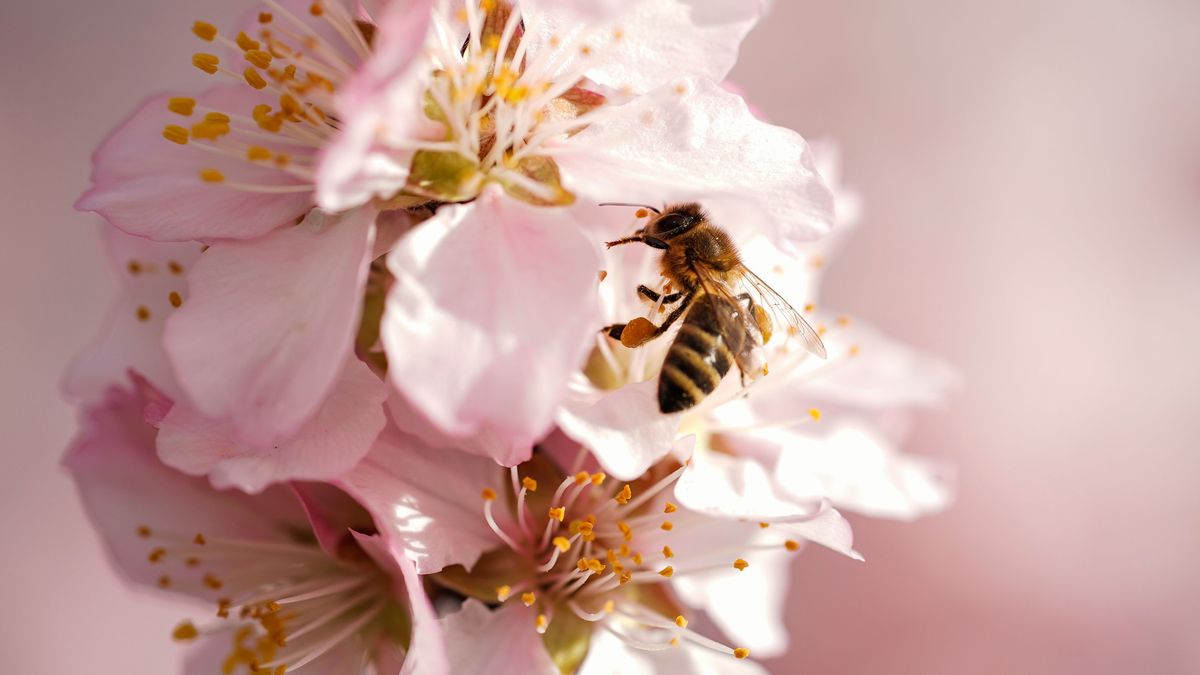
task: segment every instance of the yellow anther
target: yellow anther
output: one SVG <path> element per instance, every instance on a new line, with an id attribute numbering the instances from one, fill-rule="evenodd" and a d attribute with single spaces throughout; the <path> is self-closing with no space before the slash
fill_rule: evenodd
<path id="1" fill-rule="evenodd" d="M 244 51 L 257 50 L 261 46 L 259 42 L 251 38 L 243 32 L 239 32 L 235 40 L 238 46 Z"/>
<path id="2" fill-rule="evenodd" d="M 192 58 L 192 62 L 194 66 L 208 74 L 216 74 L 220 61 L 220 59 L 215 55 L 204 53 L 195 53 Z"/>
<path id="3" fill-rule="evenodd" d="M 582 558 L 577 561 L 576 565 L 578 571 L 587 571 L 588 569 L 587 558 Z"/>
<path id="4" fill-rule="evenodd" d="M 535 625 L 536 629 L 540 632 L 544 632 L 548 625 L 548 620 L 545 614 L 538 614 L 535 621 Z"/>
<path id="5" fill-rule="evenodd" d="M 270 23 L 273 19 L 273 15 L 268 12 L 260 12 L 258 15 L 258 22 L 261 24 L 266 24 Z"/>
<path id="6" fill-rule="evenodd" d="M 537 488 L 537 481 L 529 477 L 525 477 L 522 481 L 523 487 L 530 492 L 536 492 Z"/>
<path id="7" fill-rule="evenodd" d="M 805 312 L 813 312 L 815 309 L 815 304 L 811 303 L 809 303 L 804 305 L 804 308 L 803 308 Z"/>
<path id="8" fill-rule="evenodd" d="M 274 161 L 275 165 L 280 168 L 286 167 L 291 161 L 289 155 L 282 153 L 280 153 L 275 156 Z"/>
<path id="9" fill-rule="evenodd" d="M 667 502 L 664 507 L 664 513 L 674 513 L 677 509 L 676 505 L 670 502 Z"/>
<path id="10" fill-rule="evenodd" d="M 665 545 L 662 550 L 664 558 L 669 559 L 674 557 L 674 553 L 670 546 Z"/>
<path id="11" fill-rule="evenodd" d="M 624 585 L 632 580 L 632 572 L 622 572 L 619 577 L 619 585 Z"/>
<path id="12" fill-rule="evenodd" d="M 597 518 L 596 518 L 595 514 L 589 514 L 585 516 L 584 520 L 588 523 L 594 526 L 596 522 Z"/>
<path id="13" fill-rule="evenodd" d="M 811 417 L 813 421 L 820 421 L 822 414 L 820 410 L 816 408 L 813 408 L 808 411 L 809 416 Z"/>
<path id="14" fill-rule="evenodd" d="M 193 539 L 193 543 L 201 546 L 206 545 L 206 539 L 202 533 L 197 533 Z"/>
<path id="15" fill-rule="evenodd" d="M 600 472 L 592 474 L 590 479 L 592 484 L 595 486 L 601 486 L 604 482 L 606 478 L 606 474 Z"/>
<path id="16" fill-rule="evenodd" d="M 584 471 L 580 471 L 574 476 L 574 480 L 576 485 L 581 486 L 590 480 L 590 476 L 588 472 Z"/>
<path id="17" fill-rule="evenodd" d="M 860 348 L 856 345 L 851 345 L 848 351 L 849 355 L 853 357 L 858 355 L 860 352 Z"/>
<path id="18" fill-rule="evenodd" d="M 733 652 L 734 656 L 739 659 L 744 659 L 749 656 L 750 652 L 747 648 L 736 648 Z"/>
<path id="19" fill-rule="evenodd" d="M 659 575 L 667 578 L 671 577 L 674 572 L 673 566 L 668 565 L 658 572 Z"/>
<path id="20" fill-rule="evenodd" d="M 669 643 L 671 647 L 677 647 L 681 644 L 680 640 L 678 636 L 671 638 L 670 642 Z"/>
<path id="21" fill-rule="evenodd" d="M 549 509 L 548 516 L 549 518 L 557 520 L 559 522 L 563 522 L 565 515 L 565 507 L 553 507 Z"/>
<path id="22" fill-rule="evenodd" d="M 199 566 L 201 561 L 198 557 L 186 557 L 185 560 L 185 565 L 190 568 L 194 568 Z"/>
<path id="23" fill-rule="evenodd" d="M 846 327 L 850 325 L 851 319 L 847 316 L 843 316 L 836 317 L 836 323 L 841 327 Z"/>
<path id="24" fill-rule="evenodd" d="M 191 134 L 195 139 L 216 140 L 222 136 L 228 134 L 231 130 L 228 124 L 206 120 L 191 126 Z"/>
<path id="25" fill-rule="evenodd" d="M 182 297 L 177 291 L 173 291 L 168 294 L 168 302 L 175 308 L 179 308 L 182 304 Z"/>
<path id="26" fill-rule="evenodd" d="M 794 551 L 798 550 L 800 546 L 798 542 L 794 540 L 788 540 L 784 542 L 785 548 L 789 551 Z"/>
<path id="27" fill-rule="evenodd" d="M 631 550 L 627 543 L 623 543 L 618 550 L 619 555 L 627 557 L 631 555 Z"/>
<path id="28" fill-rule="evenodd" d="M 149 538 L 152 534 L 152 530 L 148 526 L 143 525 L 136 527 L 136 533 L 138 537 L 143 538 Z"/>
<path id="29" fill-rule="evenodd" d="M 244 71 L 243 75 L 245 80 L 248 85 L 257 90 L 263 89 L 267 86 L 267 82 L 256 69 L 248 67 Z"/>
<path id="30" fill-rule="evenodd" d="M 619 560 L 617 554 L 614 550 L 610 549 L 606 553 L 606 558 L 609 562 L 611 564 L 615 565 L 619 564 Z"/>
<path id="31" fill-rule="evenodd" d="M 499 602 L 503 602 L 507 600 L 511 595 L 511 587 L 508 585 L 503 585 L 496 588 L 497 597 Z"/>
<path id="32" fill-rule="evenodd" d="M 623 505 L 628 504 L 632 497 L 632 492 L 629 485 L 625 484 L 620 491 L 614 498 L 617 503 Z"/>
<path id="33" fill-rule="evenodd" d="M 136 307 L 135 314 L 138 320 L 144 322 L 150 319 L 151 314 L 149 309 L 143 305 Z"/>
<path id="34" fill-rule="evenodd" d="M 758 525 L 760 528 L 765 529 L 769 527 L 771 523 L 765 522 L 759 522 Z"/>
<path id="35" fill-rule="evenodd" d="M 244 58 L 253 65 L 262 69 L 267 69 L 270 65 L 272 58 L 271 54 L 265 51 L 257 49 L 252 49 L 245 52 Z"/>
<path id="36" fill-rule="evenodd" d="M 198 37 L 203 40 L 211 42 L 215 39 L 218 33 L 218 29 L 213 25 L 209 23 L 201 21 L 195 21 L 192 28 L 192 32 Z"/>
<path id="37" fill-rule="evenodd" d="M 213 168 L 205 168 L 198 173 L 202 181 L 209 183 L 220 183 L 224 181 L 225 177 L 223 173 L 217 169 Z"/>
<path id="38" fill-rule="evenodd" d="M 630 526 L 623 521 L 618 521 L 617 526 L 623 537 L 626 541 L 632 541 L 632 530 Z"/>
<path id="39" fill-rule="evenodd" d="M 199 636 L 199 632 L 195 626 L 189 621 L 184 621 L 175 628 L 172 633 L 172 639 L 183 642 L 192 640 Z"/>
<path id="40" fill-rule="evenodd" d="M 260 161 L 270 159 L 271 153 L 268 149 L 260 146 L 251 146 L 247 148 L 247 159 L 254 161 Z"/>
<path id="41" fill-rule="evenodd" d="M 598 574 L 602 572 L 606 569 L 606 565 L 598 559 L 593 558 L 588 561 L 588 568 L 594 573 Z"/>
<path id="42" fill-rule="evenodd" d="M 167 553 L 166 549 L 160 547 L 152 550 L 148 556 L 148 561 L 151 563 L 158 563 L 165 557 Z"/>
<path id="43" fill-rule="evenodd" d="M 321 16 L 324 14 L 324 10 L 322 6 L 319 2 L 314 2 L 309 6 L 309 11 L 312 16 Z"/>
<path id="44" fill-rule="evenodd" d="M 632 562 L 636 565 L 640 565 L 643 564 L 643 555 L 639 552 L 635 552 L 631 557 Z"/>
<path id="45" fill-rule="evenodd" d="M 748 567 L 749 563 L 743 559 L 739 558 L 733 562 L 733 567 L 739 571 L 742 571 Z"/>
<path id="46" fill-rule="evenodd" d="M 497 499 L 497 494 L 493 489 L 489 488 L 484 488 L 481 492 L 481 497 L 486 501 L 491 501 Z"/>
<path id="47" fill-rule="evenodd" d="M 536 595 L 532 592 L 527 592 L 522 594 L 521 599 L 524 605 L 528 607 L 533 605 L 536 601 Z"/>
<path id="48" fill-rule="evenodd" d="M 570 541 L 566 538 L 561 536 L 556 536 L 552 541 L 553 545 L 557 547 L 559 551 L 565 553 L 570 549 L 571 545 Z"/>
<path id="49" fill-rule="evenodd" d="M 186 128 L 176 125 L 167 125 L 163 131 L 163 137 L 171 142 L 183 145 L 187 144 L 189 137 L 189 133 Z"/>
<path id="50" fill-rule="evenodd" d="M 615 604 L 613 600 L 609 600 L 605 602 L 603 607 L 603 611 L 607 613 L 611 613 L 615 611 Z"/>
<path id="51" fill-rule="evenodd" d="M 171 587 L 172 583 L 171 577 L 168 575 L 161 575 L 157 581 L 157 585 L 161 588 L 165 589 Z"/>
<path id="52" fill-rule="evenodd" d="M 217 577 L 211 574 L 207 574 L 202 578 L 202 583 L 207 587 L 213 590 L 218 590 L 222 588 L 223 582 Z"/>
<path id="53" fill-rule="evenodd" d="M 204 121 L 208 123 L 215 124 L 228 125 L 231 121 L 230 115 L 216 111 L 212 111 L 205 114 Z"/>
<path id="54" fill-rule="evenodd" d="M 674 621 L 677 626 L 681 628 L 686 628 L 688 624 L 687 619 L 681 615 L 678 615 Z"/>
<path id="55" fill-rule="evenodd" d="M 663 522 L 659 527 L 664 531 L 671 531 L 674 526 L 672 522 L 668 520 Z"/>
<path id="56" fill-rule="evenodd" d="M 189 97 L 173 97 L 168 100 L 168 110 L 177 114 L 185 116 L 190 116 L 194 112 L 195 100 Z"/>

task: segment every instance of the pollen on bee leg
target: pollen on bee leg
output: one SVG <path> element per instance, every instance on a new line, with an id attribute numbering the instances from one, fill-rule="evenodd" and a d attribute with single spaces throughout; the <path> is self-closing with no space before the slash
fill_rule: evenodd
<path id="1" fill-rule="evenodd" d="M 635 348 L 645 343 L 654 335 L 656 328 L 653 323 L 644 317 L 636 317 L 626 324 L 621 334 L 620 341 L 622 345 L 628 348 Z"/>

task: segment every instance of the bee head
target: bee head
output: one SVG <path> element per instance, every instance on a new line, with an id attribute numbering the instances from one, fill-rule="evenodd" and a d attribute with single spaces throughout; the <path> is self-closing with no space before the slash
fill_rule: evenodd
<path id="1" fill-rule="evenodd" d="M 669 206 L 665 211 L 646 226 L 645 233 L 663 239 L 668 239 L 686 232 L 707 219 L 707 215 L 698 203 L 686 203 Z"/>

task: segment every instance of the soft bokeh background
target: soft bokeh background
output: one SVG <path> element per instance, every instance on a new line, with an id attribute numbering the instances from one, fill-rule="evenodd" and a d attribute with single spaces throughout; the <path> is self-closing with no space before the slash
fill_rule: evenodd
<path id="1" fill-rule="evenodd" d="M 832 269 L 827 301 L 954 362 L 968 384 L 947 410 L 922 416 L 912 447 L 959 463 L 961 498 L 952 513 L 913 524 L 855 521 L 864 566 L 816 550 L 800 561 L 790 599 L 796 641 L 791 656 L 769 664 L 775 673 L 942 675 L 969 673 L 1083 674 L 1200 673 L 1200 356 L 1200 4 L 1192 0 L 891 0 L 777 1 L 772 20 L 753 33 L 734 76 L 772 119 L 813 136 L 833 136 L 844 148 L 846 175 L 867 203 L 867 224 Z M 92 335 L 113 290 L 89 219 L 69 207 L 86 182 L 88 151 L 137 100 L 158 88 L 198 86 L 188 26 L 198 15 L 228 22 L 244 4 L 238 0 L 109 0 L 103 3 L 5 0 L 0 6 L 4 95 L 0 102 L 0 206 L 6 220 L 0 266 L 5 484 L 0 500 L 4 563 L 0 591 L 8 611 L 0 639 L 4 673 L 174 673 L 177 653 L 166 637 L 180 611 L 156 598 L 128 593 L 108 570 L 56 460 L 74 427 L 72 411 L 59 400 L 55 382 L 69 355 Z"/>

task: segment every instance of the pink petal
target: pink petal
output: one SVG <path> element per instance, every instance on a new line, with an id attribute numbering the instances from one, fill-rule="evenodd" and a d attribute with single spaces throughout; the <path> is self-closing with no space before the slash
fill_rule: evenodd
<path id="1" fill-rule="evenodd" d="M 706 80 L 682 80 L 623 106 L 566 142 L 573 151 L 556 157 L 567 187 L 597 202 L 613 200 L 652 204 L 697 200 L 740 241 L 753 232 L 762 232 L 784 250 L 791 250 L 797 242 L 813 238 L 829 230 L 833 206 L 832 196 L 816 171 L 806 143 L 797 133 L 756 120 L 741 98 Z"/>
<path id="2" fill-rule="evenodd" d="M 101 397 L 112 383 L 124 380 L 126 371 L 135 370 L 173 399 L 181 395 L 161 342 L 163 326 L 167 317 L 177 311 L 172 302 L 174 293 L 184 303 L 188 297 L 185 276 L 201 252 L 201 245 L 194 243 L 160 243 L 127 234 L 104 222 L 101 226 L 101 237 L 110 264 L 120 282 L 118 294 L 98 335 L 71 363 L 64 378 L 63 387 L 67 394 L 75 399 L 95 400 Z"/>
<path id="3" fill-rule="evenodd" d="M 189 650 L 182 671 L 186 675 L 212 675 L 223 672 L 223 666 L 231 651 L 235 628 L 231 627 L 225 632 L 205 636 L 200 644 Z M 361 645 L 357 641 L 347 640 L 341 642 L 319 657 L 304 666 L 300 672 L 306 675 L 344 675 L 364 672 L 366 653 Z"/>
<path id="4" fill-rule="evenodd" d="M 346 539 L 347 534 L 353 530 L 362 531 L 371 531 L 374 527 L 370 514 L 350 496 L 331 484 L 301 481 L 293 481 L 289 486 L 303 509 L 319 545 L 331 558 L 337 558 L 342 555 L 342 547 Z"/>
<path id="5" fill-rule="evenodd" d="M 468 599 L 458 611 L 441 620 L 448 644 L 462 646 L 450 651 L 450 664 L 452 673 L 487 673 L 491 675 L 558 675 L 559 671 L 543 645 L 541 636 L 535 630 L 536 611 L 514 601 L 494 610 L 489 610 L 487 606 L 475 599 Z"/>
<path id="6" fill-rule="evenodd" d="M 289 541 L 290 533 L 304 526 L 304 516 L 289 493 L 281 487 L 253 497 L 240 492 L 214 490 L 207 481 L 177 472 L 161 463 L 155 453 L 155 430 L 143 420 L 144 400 L 114 387 L 101 400 L 84 408 L 79 431 L 67 451 L 62 463 L 71 474 L 88 515 L 120 573 L 131 582 L 155 587 L 161 574 L 183 572 L 182 560 L 150 564 L 146 556 L 159 544 L 137 535 L 137 528 L 145 526 L 156 532 L 190 537 L 199 532 L 212 536 L 268 541 Z M 201 586 L 175 585 L 173 589 L 211 599 L 211 592 Z"/>
<path id="7" fill-rule="evenodd" d="M 267 445 L 294 432 L 310 417 L 327 394 L 350 351 L 358 324 L 363 290 L 370 261 L 373 213 L 365 208 L 335 217 L 313 209 L 301 224 L 280 230 L 256 241 L 213 244 L 189 275 L 191 298 L 166 324 L 165 345 L 181 384 L 198 410 L 209 418 L 230 418 L 239 437 L 254 445 Z"/>
<path id="8" fill-rule="evenodd" d="M 946 464 L 933 458 L 901 453 L 893 441 L 860 420 L 832 417 L 810 431 L 764 435 L 760 442 L 772 443 L 781 450 L 774 471 L 775 481 L 790 498 L 800 500 L 828 499 L 841 508 L 874 517 L 910 520 L 944 510 L 953 500 L 953 473 Z"/>
<path id="9" fill-rule="evenodd" d="M 281 193 L 248 192 L 230 187 L 230 182 L 272 186 L 301 185 L 305 182 L 268 164 L 257 163 L 192 147 L 195 141 L 182 146 L 163 139 L 165 125 L 190 126 L 200 120 L 205 109 L 214 109 L 232 115 L 248 116 L 255 105 L 273 101 L 244 84 L 215 87 L 197 96 L 196 112 L 190 117 L 183 117 L 167 110 L 168 95 L 150 98 L 112 133 L 93 154 L 92 188 L 79 199 L 75 208 L 99 213 L 116 226 L 129 233 L 161 241 L 204 240 L 257 237 L 304 214 L 312 204 L 312 191 Z M 225 183 L 206 183 L 199 178 L 199 171 L 212 167 L 224 173 Z M 281 146 L 275 148 L 296 156 L 295 146 Z"/>
<path id="10" fill-rule="evenodd" d="M 657 401 L 657 379 L 628 385 L 610 392 L 597 392 L 584 385 L 574 387 L 560 409 L 556 418 L 558 426 L 564 434 L 590 449 L 607 473 L 621 480 L 634 480 L 670 452 L 679 424 L 679 415 L 664 415 L 659 412 Z"/>
<path id="11" fill-rule="evenodd" d="M 735 63 L 741 40 L 757 21 L 763 10 L 763 0 L 642 0 L 638 2 L 571 0 L 539 0 L 535 2 L 523 2 L 531 37 L 542 49 L 548 37 L 569 35 L 582 24 L 598 27 L 606 22 L 621 30 L 622 38 L 611 42 L 602 31 L 592 39 L 597 56 L 595 65 L 586 69 L 586 75 L 597 83 L 616 90 L 626 89 L 639 93 L 661 86 L 679 77 L 698 77 L 721 81 Z"/>
<path id="12" fill-rule="evenodd" d="M 595 295 L 599 266 L 598 248 L 579 231 L 569 210 L 532 207 L 503 197 L 498 188 L 491 188 L 471 205 L 443 207 L 436 216 L 402 239 L 387 261 L 396 279 L 389 296 L 381 334 L 390 359 L 389 376 L 397 388 L 411 403 L 446 433 L 463 437 L 481 433 L 492 434 L 502 447 L 494 459 L 508 466 L 529 458 L 532 444 L 550 430 L 555 411 L 566 390 L 568 377 L 579 368 L 593 335 L 601 327 Z"/>
<path id="13" fill-rule="evenodd" d="M 371 511 L 383 536 L 388 539 L 392 550 L 413 560 L 420 574 L 436 573 L 448 565 L 461 564 L 470 568 L 482 553 L 501 544 L 484 519 L 480 494 L 484 487 L 498 488 L 504 485 L 503 470 L 492 461 L 452 449 L 427 446 L 415 437 L 389 426 L 379 437 L 369 455 L 339 481 L 340 485 Z"/>
<path id="14" fill-rule="evenodd" d="M 364 457 L 386 422 L 383 406 L 388 388 L 366 365 L 350 357 L 341 376 L 314 416 L 291 437 L 275 443 L 253 445 L 238 441 L 229 421 L 210 419 L 183 404 L 176 404 L 163 421 L 158 440 L 159 456 L 168 464 L 190 474 L 208 474 L 216 487 L 234 486 L 249 492 L 256 492 L 273 483 L 289 480 L 327 480 L 347 472 Z"/>
<path id="15" fill-rule="evenodd" d="M 369 536 L 355 533 L 355 539 L 380 567 L 391 574 L 395 584 L 397 596 L 403 598 L 411 623 L 411 633 L 407 652 L 403 660 L 403 666 L 399 671 L 380 668 L 381 673 L 395 672 L 399 675 L 442 675 L 448 673 L 447 653 L 442 628 L 413 563 L 402 553 L 388 546 L 384 536 Z"/>
<path id="16" fill-rule="evenodd" d="M 352 78 L 339 89 L 336 104 L 342 124 L 341 131 L 322 153 L 318 161 L 317 201 L 324 209 L 341 210 L 361 205 L 373 197 L 390 198 L 406 184 L 412 152 L 389 148 L 389 141 L 422 137 L 435 128 L 423 112 L 424 92 L 433 67 L 423 55 L 433 4 L 430 0 L 415 0 L 408 2 L 393 2 L 383 10 L 379 18 L 372 55 Z"/>

